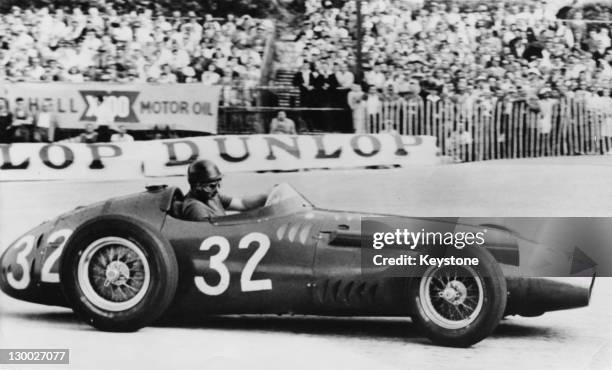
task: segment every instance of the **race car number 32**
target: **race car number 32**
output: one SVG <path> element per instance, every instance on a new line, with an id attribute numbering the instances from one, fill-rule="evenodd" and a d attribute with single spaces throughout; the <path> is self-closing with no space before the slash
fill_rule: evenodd
<path id="1" fill-rule="evenodd" d="M 16 277 L 12 270 L 7 275 L 7 281 L 11 287 L 17 290 L 22 290 L 27 288 L 31 281 L 30 272 L 31 263 L 28 258 L 33 250 L 36 238 L 32 235 L 26 235 L 16 242 L 15 245 L 19 250 L 16 256 L 16 262 L 21 268 L 22 273 L 20 277 Z M 56 262 L 59 258 L 66 242 L 72 233 L 71 229 L 62 229 L 52 233 L 47 239 L 47 245 L 55 244 L 57 246 L 53 251 L 46 259 L 42 267 L 40 279 L 42 282 L 53 283 L 59 283 L 59 272 L 52 272 L 52 267 L 56 265 Z"/>
<path id="2" fill-rule="evenodd" d="M 219 295 L 226 291 L 230 283 L 230 273 L 225 263 L 230 251 L 230 246 L 229 242 L 225 237 L 219 236 L 211 236 L 202 242 L 199 249 L 203 251 L 208 251 L 214 246 L 218 247 L 217 253 L 211 256 L 209 262 L 209 267 L 217 272 L 219 276 L 218 282 L 214 285 L 209 284 L 202 275 L 194 277 L 195 284 L 202 293 L 213 296 Z M 240 282 L 241 290 L 244 292 L 267 290 L 272 290 L 272 283 L 270 279 L 265 279 L 253 280 L 252 276 L 256 268 L 267 252 L 270 246 L 270 239 L 265 234 L 254 232 L 246 235 L 239 241 L 238 249 L 247 249 L 252 244 L 256 244 L 257 248 L 253 254 L 248 260 L 241 273 Z"/>

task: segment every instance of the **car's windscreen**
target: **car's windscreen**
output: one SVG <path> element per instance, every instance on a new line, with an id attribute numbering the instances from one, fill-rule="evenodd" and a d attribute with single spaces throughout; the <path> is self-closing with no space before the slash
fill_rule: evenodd
<path id="1" fill-rule="evenodd" d="M 286 183 L 282 183 L 275 186 L 269 194 L 264 207 L 282 204 L 283 203 L 287 203 L 294 204 L 301 208 L 306 206 L 308 207 L 312 207 L 312 203 L 290 185 Z"/>
<path id="2" fill-rule="evenodd" d="M 243 221 L 246 219 L 274 216 L 286 215 L 303 210 L 305 208 L 312 208 L 313 204 L 301 194 L 287 183 L 281 183 L 273 188 L 268 197 L 263 207 L 253 210 L 244 212 L 229 214 L 211 218 L 211 222 L 228 222 Z"/>

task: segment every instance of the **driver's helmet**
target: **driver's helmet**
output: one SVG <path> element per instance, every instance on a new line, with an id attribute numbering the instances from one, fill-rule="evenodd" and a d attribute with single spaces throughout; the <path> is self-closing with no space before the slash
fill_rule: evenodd
<path id="1" fill-rule="evenodd" d="M 193 162 L 189 165 L 188 170 L 188 180 L 189 184 L 203 183 L 207 183 L 217 181 L 222 178 L 222 174 L 215 163 L 209 160 L 204 159 L 200 159 Z"/>

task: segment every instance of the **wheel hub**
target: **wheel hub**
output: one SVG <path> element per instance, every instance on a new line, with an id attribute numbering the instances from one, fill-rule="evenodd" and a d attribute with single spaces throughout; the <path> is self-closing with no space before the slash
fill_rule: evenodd
<path id="1" fill-rule="evenodd" d="M 462 304 L 465 300 L 467 295 L 467 289 L 463 283 L 457 280 L 454 280 L 447 283 L 445 288 L 438 293 L 439 297 L 454 305 L 458 305 Z"/>
<path id="2" fill-rule="evenodd" d="M 104 282 L 104 286 L 108 286 L 111 284 L 116 285 L 124 285 L 130 277 L 130 270 L 128 266 L 124 262 L 120 261 L 112 261 L 106 268 L 105 275 L 107 280 Z"/>

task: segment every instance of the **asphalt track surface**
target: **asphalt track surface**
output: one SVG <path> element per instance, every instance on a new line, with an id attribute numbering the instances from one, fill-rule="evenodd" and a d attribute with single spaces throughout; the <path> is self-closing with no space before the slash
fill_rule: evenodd
<path id="1" fill-rule="evenodd" d="M 1 369 L 140 369 L 408 369 L 612 369 L 612 278 L 597 279 L 589 307 L 550 313 L 534 318 L 511 317 L 502 322 L 491 337 L 468 349 L 453 349 L 434 346 L 416 332 L 409 319 L 286 317 L 241 317 L 237 316 L 204 318 L 172 326 L 160 325 L 129 334 L 99 332 L 78 321 L 70 310 L 21 302 L 0 293 L 0 348 L 70 348 L 70 365 L 0 365 Z M 380 170 L 315 171 L 292 173 L 230 174 L 225 177 L 222 191 L 231 195 L 253 193 L 279 182 L 290 182 L 315 203 L 326 208 L 425 216 L 612 216 L 612 156 L 539 159 Z M 2 247 L 33 226 L 75 206 L 143 190 L 144 184 L 165 183 L 185 187 L 183 177 L 117 182 L 0 182 L 0 243 Z"/>

